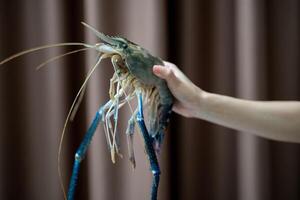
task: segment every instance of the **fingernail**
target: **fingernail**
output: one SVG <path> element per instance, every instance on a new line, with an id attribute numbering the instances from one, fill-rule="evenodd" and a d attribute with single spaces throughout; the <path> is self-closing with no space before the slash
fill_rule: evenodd
<path id="1" fill-rule="evenodd" d="M 154 65 L 153 68 L 153 72 L 156 74 L 160 74 L 160 68 L 159 67 L 161 66 L 157 65 Z"/>

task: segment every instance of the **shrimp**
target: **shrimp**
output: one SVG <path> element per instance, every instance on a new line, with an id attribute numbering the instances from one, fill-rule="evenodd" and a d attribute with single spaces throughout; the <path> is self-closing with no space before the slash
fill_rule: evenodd
<path id="1" fill-rule="evenodd" d="M 66 194 L 62 181 L 61 184 L 65 199 L 72 200 L 75 198 L 75 191 L 81 162 L 84 158 L 90 143 L 99 124 L 102 122 L 106 139 L 110 150 L 111 159 L 114 164 L 116 160 L 116 155 L 123 157 L 119 149 L 117 129 L 119 109 L 128 104 L 132 114 L 128 121 L 128 125 L 126 130 L 129 159 L 134 169 L 136 165 L 133 146 L 134 130 L 136 124 L 138 124 L 144 143 L 145 151 L 149 160 L 151 170 L 153 177 L 151 195 L 151 200 L 156 200 L 157 196 L 161 171 L 158 162 L 157 155 L 160 149 L 166 129 L 170 119 L 173 102 L 173 97 L 165 81 L 154 75 L 152 71 L 153 65 L 164 65 L 163 61 L 159 58 L 151 55 L 147 50 L 123 37 L 113 37 L 105 35 L 86 23 L 82 22 L 84 26 L 91 30 L 102 42 L 94 45 L 83 43 L 62 43 L 38 47 L 21 52 L 10 57 L 0 62 L 1 65 L 19 56 L 35 51 L 47 48 L 61 46 L 83 46 L 84 48 L 66 53 L 52 58 L 38 66 L 39 69 L 46 64 L 61 57 L 89 49 L 96 50 L 99 54 L 99 58 L 96 63 L 89 72 L 74 100 L 65 121 L 60 142 L 58 156 L 58 169 L 61 180 L 60 160 L 62 144 L 68 121 L 73 119 L 83 97 L 87 82 L 95 70 L 103 59 L 110 58 L 114 70 L 114 74 L 110 80 L 109 99 L 105 104 L 98 109 L 93 120 L 75 154 L 72 174 L 69 184 L 68 193 Z M 138 105 L 134 110 L 130 103 L 133 99 L 137 99 Z M 144 119 L 144 108 L 148 109 L 147 116 L 147 124 Z"/>

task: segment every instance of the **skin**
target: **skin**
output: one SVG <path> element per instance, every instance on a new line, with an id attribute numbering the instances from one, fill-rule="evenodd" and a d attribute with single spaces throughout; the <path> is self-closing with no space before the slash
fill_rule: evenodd
<path id="1" fill-rule="evenodd" d="M 175 98 L 175 102 L 172 110 L 183 116 L 188 117 L 201 119 L 240 131 L 242 131 L 269 139 L 290 142 L 300 142 L 300 101 L 254 101 L 241 99 L 210 93 L 203 90 L 194 84 L 172 63 L 165 62 L 165 66 L 154 65 L 153 69 L 153 73 L 159 77 L 166 80 L 169 88 Z"/>

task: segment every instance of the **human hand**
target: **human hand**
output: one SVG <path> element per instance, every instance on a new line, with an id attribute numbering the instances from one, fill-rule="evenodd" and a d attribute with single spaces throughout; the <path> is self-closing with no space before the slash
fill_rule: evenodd
<path id="1" fill-rule="evenodd" d="M 300 142 L 300 101 L 254 101 L 241 99 L 217 94 L 209 93 L 202 90 L 195 85 L 172 63 L 164 62 L 165 66 L 153 66 L 153 73 L 166 81 L 170 90 L 175 98 L 173 109 L 178 114 L 188 117 L 193 117 L 201 119 L 243 132 L 247 132 L 270 139 L 281 141 L 294 142 Z"/>
<path id="2" fill-rule="evenodd" d="M 173 106 L 173 110 L 177 113 L 186 117 L 196 117 L 197 115 L 196 111 L 197 111 L 200 105 L 201 99 L 205 92 L 192 83 L 177 67 L 177 66 L 173 64 L 168 62 L 164 62 L 165 66 L 155 65 L 153 68 L 153 73 L 159 77 L 165 79 L 171 92 L 175 98 L 175 102 Z"/>

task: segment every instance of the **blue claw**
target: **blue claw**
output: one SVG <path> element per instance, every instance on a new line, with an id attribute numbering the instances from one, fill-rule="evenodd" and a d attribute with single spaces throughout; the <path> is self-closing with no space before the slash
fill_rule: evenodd
<path id="1" fill-rule="evenodd" d="M 148 156 L 150 163 L 151 170 L 153 175 L 152 189 L 151 194 L 151 200 L 157 200 L 157 196 L 159 183 L 160 177 L 160 169 L 159 165 L 155 151 L 153 147 L 153 140 L 148 133 L 144 120 L 143 111 L 143 102 L 141 93 L 139 93 L 137 94 L 138 98 L 138 106 L 137 121 L 141 130 L 144 140 L 146 152 Z"/>
<path id="2" fill-rule="evenodd" d="M 75 159 L 73 167 L 71 179 L 69 184 L 69 188 L 68 192 L 67 197 L 68 200 L 74 200 L 75 190 L 77 182 L 80 166 L 81 161 L 83 160 L 86 154 L 87 150 L 87 149 L 98 126 L 102 118 L 103 114 L 105 110 L 110 104 L 110 102 L 108 102 L 98 110 L 93 120 L 93 121 L 85 135 L 79 147 L 76 152 L 75 157 Z"/>

